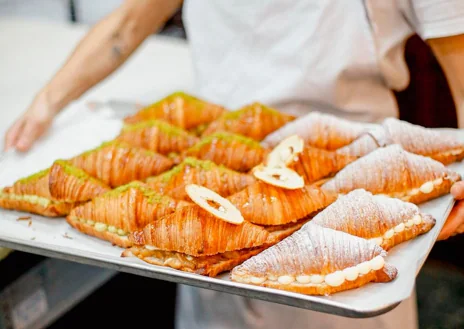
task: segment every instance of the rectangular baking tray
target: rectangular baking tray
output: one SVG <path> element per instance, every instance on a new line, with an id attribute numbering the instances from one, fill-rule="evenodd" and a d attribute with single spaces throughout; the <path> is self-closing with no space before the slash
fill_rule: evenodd
<path id="1" fill-rule="evenodd" d="M 228 272 L 213 278 L 148 264 L 134 257 L 124 258 L 120 257 L 123 249 L 113 246 L 109 243 L 83 234 L 73 229 L 62 219 L 53 219 L 11 211 L 0 210 L 0 245 L 21 251 L 88 264 L 134 274 L 263 300 L 321 312 L 356 318 L 364 318 L 376 316 L 388 312 L 410 296 L 414 289 L 415 279 L 426 259 L 454 203 L 453 197 L 447 195 L 420 205 L 421 210 L 434 216 L 437 222 L 434 228 L 428 233 L 394 248 L 389 253 L 386 260 L 398 268 L 398 277 L 390 283 L 372 283 L 357 289 L 328 296 L 310 296 L 274 289 L 233 282 L 228 279 Z M 28 154 L 11 154 L 5 157 L 0 165 L 0 187 L 10 184 L 19 178 L 49 166 L 55 159 L 66 158 L 93 147 L 106 140 L 112 139 L 120 129 L 121 122 L 108 112 L 91 113 L 82 107 L 77 109 L 79 116 L 69 110 L 66 117 L 60 119 L 53 131 Z M 458 162 L 449 167 L 464 175 L 464 164 Z M 17 219 L 26 215 L 32 218 L 24 220 Z M 459 138 L 464 140 L 464 135 L 459 132 Z"/>

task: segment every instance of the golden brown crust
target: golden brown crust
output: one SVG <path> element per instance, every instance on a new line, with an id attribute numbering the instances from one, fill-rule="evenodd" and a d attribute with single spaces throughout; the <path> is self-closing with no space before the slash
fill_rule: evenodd
<path id="1" fill-rule="evenodd" d="M 126 126 L 117 138 L 117 140 L 127 143 L 136 147 L 140 147 L 160 154 L 167 155 L 170 153 L 178 153 L 187 149 L 197 143 L 199 138 L 167 123 L 154 120 L 131 126 Z"/>
<path id="2" fill-rule="evenodd" d="M 71 203 L 53 202 L 47 206 L 43 206 L 39 204 L 33 203 L 23 200 L 15 200 L 7 199 L 0 197 L 0 207 L 5 209 L 21 211 L 32 213 L 47 217 L 62 217 L 67 215 L 76 204 Z"/>
<path id="3" fill-rule="evenodd" d="M 320 149 L 309 146 L 305 146 L 302 153 L 297 156 L 297 161 L 293 162 L 289 167 L 294 170 L 304 178 L 306 184 L 310 184 L 314 182 L 319 181 L 324 178 L 332 176 L 342 169 L 348 164 L 356 160 L 358 158 L 353 156 L 340 154 L 333 152 Z"/>
<path id="4" fill-rule="evenodd" d="M 191 184 L 197 184 L 212 190 L 222 196 L 226 197 L 237 192 L 242 190 L 249 185 L 254 183 L 255 179 L 250 175 L 233 171 L 223 167 L 218 166 L 211 162 L 206 162 L 199 160 L 190 161 L 191 157 L 187 159 L 169 172 L 147 179 L 146 182 L 151 188 L 160 193 L 168 195 L 176 199 L 190 201 L 190 199 L 185 190 L 186 185 Z"/>
<path id="5" fill-rule="evenodd" d="M 434 190 L 430 193 L 424 193 L 420 191 L 414 195 L 409 195 L 398 197 L 404 201 L 410 202 L 415 204 L 419 204 L 428 201 L 446 194 L 450 191 L 452 185 L 456 182 L 460 180 L 460 178 L 457 174 L 451 173 L 449 179 L 443 179 L 443 183 L 439 185 L 434 187 Z M 393 197 L 396 195 L 392 195 Z"/>
<path id="6" fill-rule="evenodd" d="M 127 123 L 135 123 L 143 121 L 157 119 L 162 120 L 184 129 L 188 130 L 201 125 L 210 123 L 226 111 L 223 107 L 215 104 L 210 103 L 180 92 L 172 94 L 158 102 L 142 109 L 134 115 L 123 119 Z"/>
<path id="7" fill-rule="evenodd" d="M 359 276 L 355 281 L 345 281 L 342 285 L 335 287 L 330 286 L 324 283 L 320 284 L 309 285 L 299 284 L 294 282 L 285 286 L 277 281 L 266 281 L 260 285 L 267 287 L 310 295 L 330 295 L 342 291 L 354 289 L 362 286 L 370 282 L 390 282 L 397 276 L 397 269 L 388 264 L 385 264 L 384 268 L 376 271 L 371 271 L 365 275 Z M 232 271 L 231 280 L 240 282 L 238 277 L 234 276 Z"/>
<path id="8" fill-rule="evenodd" d="M 100 231 L 96 230 L 94 226 L 84 223 L 80 221 L 75 217 L 66 216 L 66 220 L 68 224 L 82 233 L 104 240 L 108 241 L 117 246 L 125 248 L 131 247 L 131 243 L 127 237 L 128 236 L 121 236 L 116 233 L 112 233 L 108 231 Z"/>
<path id="9" fill-rule="evenodd" d="M 198 144 L 187 150 L 183 153 L 183 157 L 191 156 L 203 160 L 209 160 L 217 164 L 223 165 L 233 170 L 241 172 L 247 172 L 257 165 L 263 162 L 264 159 L 269 152 L 269 150 L 259 145 L 255 140 L 252 146 L 250 143 L 243 142 L 242 137 L 236 139 L 232 136 L 239 136 L 235 134 L 227 134 L 227 139 L 220 136 L 224 133 L 220 133 L 204 137 Z"/>
<path id="10" fill-rule="evenodd" d="M 265 138 L 269 134 L 278 129 L 287 123 L 295 119 L 295 117 L 266 107 L 262 104 L 258 103 L 254 103 L 241 109 L 236 113 L 226 113 L 211 123 L 201 136 L 206 136 L 219 131 L 226 131 L 246 136 L 259 141 Z"/>
<path id="11" fill-rule="evenodd" d="M 138 148 L 129 146 L 128 144 L 116 142 L 104 143 L 101 147 L 96 149 L 82 154 L 73 158 L 69 161 L 72 165 L 85 171 L 91 176 L 95 177 L 112 187 L 120 186 L 135 180 L 141 180 L 151 176 L 155 176 L 168 169 L 173 165 L 173 161 L 168 158 L 156 153 Z"/>
<path id="12" fill-rule="evenodd" d="M 301 227 L 312 219 L 308 217 L 295 222 L 283 225 L 267 226 L 263 226 L 269 233 L 267 244 L 269 245 L 273 245 L 281 241 L 295 232 L 301 228 Z"/>
<path id="13" fill-rule="evenodd" d="M 175 252 L 168 252 L 160 250 L 151 251 L 141 247 L 135 246 L 123 252 L 122 256 L 125 257 L 132 255 L 137 257 L 148 263 L 155 265 L 171 267 L 182 271 L 194 273 L 206 276 L 214 277 L 221 273 L 229 270 L 262 251 L 266 247 L 261 247 L 230 252 L 209 256 L 195 257 L 187 256 L 187 255 Z"/>
<path id="14" fill-rule="evenodd" d="M 188 204 L 186 202 L 173 199 L 167 196 L 160 195 L 143 184 L 138 182 L 134 182 L 104 194 L 78 207 L 74 208 L 68 217 L 72 219 L 79 218 L 113 226 L 126 232 L 132 232 L 143 228 L 149 223 L 175 211 Z"/>
<path id="15" fill-rule="evenodd" d="M 83 171 L 72 167 L 66 163 L 61 161 L 57 161 L 51 166 L 49 177 L 49 190 L 52 197 L 56 200 L 67 202 L 84 202 L 89 200 L 110 190 L 110 187 L 98 180 L 88 175 Z"/>
<path id="16" fill-rule="evenodd" d="M 246 221 L 239 225 L 234 225 L 217 218 L 196 205 L 184 207 L 175 212 L 147 225 L 142 231 L 138 231 L 129 235 L 129 239 L 136 245 L 150 245 L 166 251 L 175 251 L 193 256 L 199 256 L 210 255 L 260 246 L 266 243 L 269 235 L 265 229 L 247 222 Z"/>
<path id="17" fill-rule="evenodd" d="M 291 223 L 307 217 L 323 209 L 336 200 L 337 195 L 330 192 L 326 192 L 319 188 L 314 186 L 305 186 L 304 188 L 295 190 L 288 190 L 270 185 L 258 180 L 256 183 L 233 195 L 228 198 L 241 212 L 245 220 L 258 225 L 281 225 Z"/>
<path id="18" fill-rule="evenodd" d="M 458 150 L 462 151 L 458 154 L 451 154 L 447 152 L 437 153 L 429 155 L 431 158 L 444 164 L 444 165 L 448 165 L 455 162 L 464 160 L 464 147 L 463 147 Z"/>

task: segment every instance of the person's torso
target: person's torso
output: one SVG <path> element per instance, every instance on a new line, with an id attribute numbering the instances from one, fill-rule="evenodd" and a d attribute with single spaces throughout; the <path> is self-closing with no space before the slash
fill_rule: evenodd
<path id="1" fill-rule="evenodd" d="M 337 0 L 286 0 L 263 1 L 231 0 L 207 1 L 185 1 L 184 10 L 184 21 L 192 54 L 196 80 L 195 91 L 198 95 L 233 109 L 253 101 L 260 101 L 297 115 L 315 107 L 321 110 L 340 110 L 349 113 L 371 113 L 382 116 L 396 115 L 396 104 L 388 85 L 404 87 L 408 80 L 407 70 L 398 47 L 411 32 L 404 23 L 394 1 L 384 5 L 368 0 L 341 1 Z M 396 24 L 395 30 L 391 30 L 389 26 L 392 22 Z"/>

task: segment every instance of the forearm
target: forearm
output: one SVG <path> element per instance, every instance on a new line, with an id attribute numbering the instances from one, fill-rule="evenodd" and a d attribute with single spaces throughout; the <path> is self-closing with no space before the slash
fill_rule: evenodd
<path id="1" fill-rule="evenodd" d="M 123 64 L 126 60 L 148 36 L 161 28 L 164 24 L 175 12 L 180 5 L 182 1 L 178 0 L 127 0 L 124 4 L 96 25 L 82 40 L 70 56 L 65 64 L 42 90 L 41 96 L 46 98 L 53 111 L 58 112 L 70 102 L 78 98 L 89 89 L 105 78 Z"/>
<path id="2" fill-rule="evenodd" d="M 429 39 L 428 42 L 441 65 L 444 71 L 448 81 L 456 106 L 459 127 L 464 129 L 464 34 L 460 34 L 462 35 L 433 39 Z"/>

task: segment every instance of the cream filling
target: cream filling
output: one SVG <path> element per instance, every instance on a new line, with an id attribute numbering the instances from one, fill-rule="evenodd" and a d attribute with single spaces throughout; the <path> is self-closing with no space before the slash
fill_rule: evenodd
<path id="1" fill-rule="evenodd" d="M 444 180 L 442 179 L 444 178 L 439 178 L 432 181 L 429 181 L 424 183 L 418 188 L 414 188 L 404 192 L 391 193 L 387 195 L 385 194 L 376 194 L 379 195 L 383 195 L 389 197 L 394 197 L 399 198 L 411 196 L 414 196 L 420 193 L 428 194 L 432 192 L 436 186 L 438 186 L 442 184 Z"/>
<path id="2" fill-rule="evenodd" d="M 326 275 L 312 274 L 311 275 L 303 274 L 295 276 L 287 275 L 276 276 L 271 274 L 263 277 L 251 276 L 238 276 L 239 281 L 246 283 L 258 284 L 262 284 L 266 282 L 277 282 L 283 285 L 295 284 L 298 285 L 322 285 L 324 284 L 333 287 L 341 286 L 346 281 L 354 281 L 359 277 L 367 274 L 372 271 L 376 271 L 381 269 L 385 266 L 385 261 L 383 257 L 379 255 L 369 261 L 363 262 L 355 266 L 346 268 Z"/>
<path id="3" fill-rule="evenodd" d="M 0 192 L 0 198 L 18 201 L 25 201 L 33 204 L 37 204 L 44 207 L 48 207 L 50 204 L 54 203 L 52 200 L 42 197 L 34 195 L 20 195 L 8 193 Z"/>
<path id="4" fill-rule="evenodd" d="M 72 219 L 80 222 L 87 225 L 92 226 L 94 227 L 96 231 L 100 232 L 104 232 L 107 231 L 111 233 L 116 234 L 122 237 L 126 237 L 127 239 L 128 232 L 125 231 L 114 226 L 99 222 L 96 222 L 92 220 L 87 220 L 83 218 L 79 218 L 75 217 Z"/>
<path id="5" fill-rule="evenodd" d="M 463 150 L 459 149 L 454 149 L 456 150 L 451 150 L 446 152 L 440 153 L 444 156 L 453 155 L 451 156 L 459 155 L 464 152 Z"/>
<path id="6" fill-rule="evenodd" d="M 369 241 L 371 241 L 375 243 L 380 246 L 385 241 L 383 240 L 388 240 L 392 238 L 395 234 L 395 233 L 399 233 L 403 232 L 406 228 L 410 228 L 414 226 L 415 225 L 419 225 L 423 222 L 422 218 L 420 214 L 416 214 L 415 216 L 408 220 L 403 223 L 401 223 L 397 225 L 391 229 L 388 230 L 381 236 L 369 239 Z"/>

